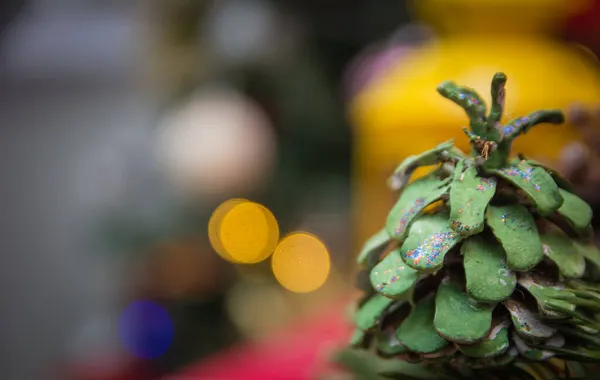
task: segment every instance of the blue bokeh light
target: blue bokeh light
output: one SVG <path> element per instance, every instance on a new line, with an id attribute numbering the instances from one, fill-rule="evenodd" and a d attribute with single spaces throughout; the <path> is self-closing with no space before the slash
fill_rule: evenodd
<path id="1" fill-rule="evenodd" d="M 146 359 L 150 359 L 158 357 L 162 355 L 167 351 L 173 340 L 174 334 L 174 329 L 172 321 L 168 313 L 163 307 L 156 303 L 151 301 L 135 301 L 126 308 L 121 317 L 119 323 L 119 335 L 124 346 L 135 356 Z"/>

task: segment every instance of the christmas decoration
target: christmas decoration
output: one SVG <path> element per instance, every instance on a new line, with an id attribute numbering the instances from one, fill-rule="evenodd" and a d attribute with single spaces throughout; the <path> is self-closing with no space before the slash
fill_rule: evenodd
<path id="1" fill-rule="evenodd" d="M 560 124 L 565 118 L 560 110 L 542 110 L 501 124 L 505 103 L 506 74 L 498 73 L 492 79 L 492 100 L 489 112 L 480 95 L 472 89 L 447 81 L 437 87 L 438 92 L 464 109 L 469 119 L 469 129 L 463 128 L 471 147 L 471 155 L 465 154 L 450 141 L 423 153 L 409 157 L 398 166 L 389 182 L 392 189 L 402 191 L 382 230 L 366 242 L 357 260 L 364 269 L 360 286 L 366 292 L 355 313 L 356 330 L 351 343 L 354 348 L 338 353 L 337 360 L 366 378 L 468 379 L 473 378 L 497 379 L 564 378 L 579 378 L 591 370 L 591 363 L 600 361 L 600 251 L 590 244 L 592 211 L 588 204 L 573 193 L 570 184 L 556 172 L 525 156 L 511 157 L 511 145 L 515 139 L 541 123 Z M 416 168 L 435 166 L 427 175 L 408 183 Z"/>
<path id="2" fill-rule="evenodd" d="M 242 189 L 249 191 L 259 187 L 265 181 L 273 166 L 276 149 L 276 141 L 267 117 L 257 105 L 245 96 L 232 89 L 215 87 L 199 91 L 171 115 L 167 118 L 160 134 L 160 154 L 168 176 L 176 187 L 188 196 L 206 199 L 218 198 L 229 193 L 233 194 Z"/>
<path id="3" fill-rule="evenodd" d="M 398 162 L 450 138 L 455 138 L 457 147 L 468 150 L 468 140 L 459 138 L 463 121 L 461 112 L 432 94 L 436 85 L 449 77 L 468 84 L 481 93 L 487 92 L 489 73 L 502 70 L 511 77 L 511 98 L 507 99 L 503 122 L 522 114 L 546 107 L 565 109 L 575 102 L 592 105 L 600 101 L 599 64 L 580 50 L 553 37 L 570 15 L 581 10 L 581 1 L 569 0 L 491 0 L 481 1 L 459 0 L 411 0 L 418 21 L 426 22 L 435 32 L 435 38 L 418 47 L 388 68 L 352 99 L 349 105 L 352 122 L 355 126 L 354 159 L 355 227 L 354 240 L 355 248 L 378 229 L 377 223 L 386 213 L 393 201 L 384 185 L 385 178 Z M 515 142 L 515 149 L 534 159 L 556 165 L 563 145 L 580 139 L 577 129 L 568 122 L 561 129 L 543 125 Z"/>

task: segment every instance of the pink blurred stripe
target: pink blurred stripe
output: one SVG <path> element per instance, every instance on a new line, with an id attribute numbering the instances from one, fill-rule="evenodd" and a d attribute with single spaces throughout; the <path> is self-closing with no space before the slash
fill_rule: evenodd
<path id="1" fill-rule="evenodd" d="M 306 380 L 315 379 L 318 374 L 335 370 L 334 366 L 327 362 L 327 358 L 333 349 L 344 346 L 349 340 L 352 330 L 351 325 L 344 319 L 346 315 L 345 310 L 349 303 L 345 302 L 308 319 L 302 321 L 274 334 L 262 342 L 242 344 L 199 363 L 191 366 L 179 374 L 170 377 L 165 380 Z"/>

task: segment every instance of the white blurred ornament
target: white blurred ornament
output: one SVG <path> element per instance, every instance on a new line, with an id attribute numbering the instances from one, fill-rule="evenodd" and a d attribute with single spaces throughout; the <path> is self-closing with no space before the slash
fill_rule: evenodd
<path id="1" fill-rule="evenodd" d="M 206 198 L 226 196 L 258 189 L 268 177 L 272 170 L 276 152 L 276 142 L 273 130 L 267 117 L 255 103 L 237 91 L 224 87 L 210 87 L 199 91 L 167 116 L 159 134 L 160 155 L 168 176 L 174 185 L 187 196 L 198 196 Z"/>

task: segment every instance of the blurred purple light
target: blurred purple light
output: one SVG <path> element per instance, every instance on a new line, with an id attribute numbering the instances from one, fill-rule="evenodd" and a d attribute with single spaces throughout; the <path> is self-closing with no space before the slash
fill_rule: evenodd
<path id="1" fill-rule="evenodd" d="M 151 301 L 137 301 L 129 305 L 123 313 L 119 322 L 119 334 L 122 342 L 129 352 L 138 357 L 146 359 L 150 359 L 158 357 L 164 354 L 168 349 L 173 340 L 174 332 L 173 324 L 167 312 L 163 307 L 156 303 Z"/>

